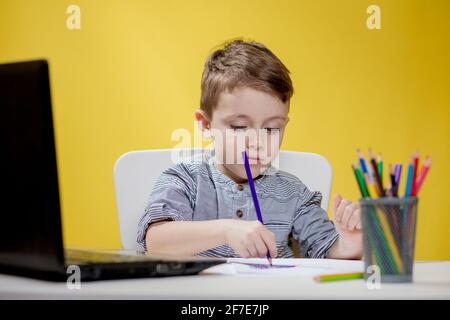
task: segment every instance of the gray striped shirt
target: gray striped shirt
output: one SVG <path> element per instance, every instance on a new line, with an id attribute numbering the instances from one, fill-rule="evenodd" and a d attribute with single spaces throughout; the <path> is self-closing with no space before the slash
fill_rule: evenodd
<path id="1" fill-rule="evenodd" d="M 139 223 L 137 239 L 138 243 L 144 247 L 147 228 L 151 223 L 164 220 L 183 221 L 199 221 L 217 219 L 228 219 L 257 220 L 250 189 L 248 183 L 238 184 L 218 170 L 215 165 L 215 159 L 213 154 L 206 153 L 183 161 L 162 172 L 154 186 L 142 217 Z M 320 207 L 322 196 L 320 192 L 310 191 L 296 176 L 280 170 L 270 171 L 275 169 L 271 166 L 254 182 L 265 226 L 276 235 L 277 257 L 286 258 L 294 256 L 292 248 L 288 244 L 289 234 L 299 243 L 299 257 L 324 258 L 328 250 L 338 237 L 336 230 L 332 222 L 328 218 L 326 211 Z M 239 257 L 230 246 L 224 244 L 197 254 L 201 256 L 222 257 Z"/>

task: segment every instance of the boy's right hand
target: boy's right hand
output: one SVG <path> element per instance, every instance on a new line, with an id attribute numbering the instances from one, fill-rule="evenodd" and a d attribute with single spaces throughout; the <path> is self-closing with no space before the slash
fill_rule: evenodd
<path id="1" fill-rule="evenodd" d="M 258 221 L 242 221 L 230 219 L 225 229 L 225 241 L 238 255 L 245 258 L 260 257 L 266 257 L 268 252 L 270 252 L 271 257 L 275 258 L 277 254 L 275 235 L 262 224 Z"/>

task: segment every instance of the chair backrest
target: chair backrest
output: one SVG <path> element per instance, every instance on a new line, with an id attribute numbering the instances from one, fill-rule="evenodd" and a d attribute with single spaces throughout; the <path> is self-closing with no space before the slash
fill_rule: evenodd
<path id="1" fill-rule="evenodd" d="M 144 211 L 153 186 L 161 172 L 177 162 L 174 158 L 181 159 L 195 154 L 202 153 L 203 149 L 177 149 L 175 154 L 173 149 L 162 149 L 160 150 L 152 150 L 132 151 L 124 154 L 116 161 L 114 169 L 114 178 L 121 242 L 124 249 L 131 250 L 142 249 L 136 240 L 138 223 Z M 326 211 L 328 208 L 329 198 L 332 180 L 332 170 L 328 161 L 323 157 L 317 154 L 300 152 L 280 151 L 279 156 L 279 169 L 286 171 L 298 177 L 310 190 L 322 192 L 323 198 L 321 205 Z"/>

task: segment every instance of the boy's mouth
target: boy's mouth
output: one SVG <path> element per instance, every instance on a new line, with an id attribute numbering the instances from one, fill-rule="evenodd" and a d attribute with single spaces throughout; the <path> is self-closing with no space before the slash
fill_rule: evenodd
<path id="1" fill-rule="evenodd" d="M 249 163 L 250 164 L 259 164 L 261 163 L 261 159 L 258 157 L 248 157 Z"/>

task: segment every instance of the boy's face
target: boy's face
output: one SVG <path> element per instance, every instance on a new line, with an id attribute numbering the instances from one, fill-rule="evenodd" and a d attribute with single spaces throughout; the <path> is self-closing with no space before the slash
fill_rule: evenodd
<path id="1" fill-rule="evenodd" d="M 217 106 L 212 112 L 212 118 L 209 122 L 203 111 L 197 110 L 196 115 L 203 128 L 209 127 L 210 133 L 213 139 L 218 169 L 238 183 L 247 180 L 245 169 L 242 156 L 242 151 L 247 150 L 253 178 L 259 176 L 270 164 L 276 157 L 279 151 L 288 119 L 288 104 L 283 102 L 278 98 L 265 92 L 247 87 L 239 87 L 231 92 L 221 94 Z"/>

